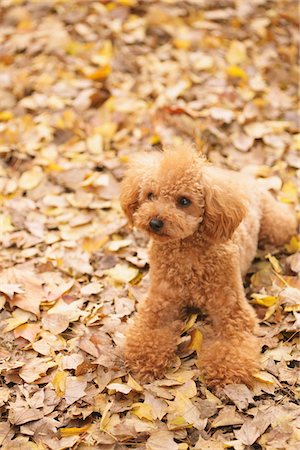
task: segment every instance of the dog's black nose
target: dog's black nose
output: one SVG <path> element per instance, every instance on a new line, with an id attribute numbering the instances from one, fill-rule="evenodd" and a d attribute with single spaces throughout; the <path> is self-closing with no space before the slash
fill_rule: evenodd
<path id="1" fill-rule="evenodd" d="M 151 229 L 155 232 L 159 232 L 164 225 L 164 222 L 162 220 L 155 218 L 153 220 L 152 218 L 149 224 Z"/>

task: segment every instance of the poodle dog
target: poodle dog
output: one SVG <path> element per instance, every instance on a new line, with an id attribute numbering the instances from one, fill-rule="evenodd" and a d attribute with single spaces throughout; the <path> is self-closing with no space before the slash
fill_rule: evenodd
<path id="1" fill-rule="evenodd" d="M 138 155 L 125 176 L 121 190 L 121 205 L 131 225 L 145 231 L 150 237 L 150 286 L 146 297 L 140 306 L 126 336 L 125 357 L 128 366 L 139 379 L 147 381 L 162 377 L 174 360 L 177 343 L 185 323 L 187 308 L 200 309 L 208 318 L 210 324 L 205 332 L 198 363 L 207 385 L 213 388 L 230 383 L 244 383 L 251 386 L 253 379 L 252 375 L 259 369 L 260 344 L 256 334 L 258 323 L 254 311 L 245 298 L 242 279 L 255 255 L 258 243 L 269 242 L 278 245 L 285 243 L 296 231 L 296 218 L 287 205 L 277 202 L 269 192 L 263 191 L 258 182 L 238 173 L 214 167 L 198 156 L 194 149 L 186 146 L 185 148 L 171 148 Z"/>

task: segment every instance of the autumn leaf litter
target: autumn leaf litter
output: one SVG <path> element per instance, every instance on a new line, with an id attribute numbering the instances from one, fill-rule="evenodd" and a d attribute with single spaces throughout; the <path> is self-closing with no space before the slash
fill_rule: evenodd
<path id="1" fill-rule="evenodd" d="M 145 237 L 128 229 L 118 201 L 119 185 L 129 157 L 137 151 L 166 143 L 191 141 L 215 164 L 253 174 L 283 202 L 296 206 L 297 200 L 297 171 L 299 167 L 300 134 L 297 125 L 297 2 L 189 1 L 184 2 L 120 0 L 108 2 L 2 0 L 1 5 L 0 52 L 0 155 L 0 224 L 1 254 L 0 293 L 1 321 L 0 370 L 2 382 L 0 389 L 0 446 L 4 449 L 88 449 L 119 450 L 130 448 L 153 450 L 298 449 L 300 436 L 299 407 L 299 350 L 297 340 L 300 324 L 299 241 L 296 236 L 283 248 L 260 250 L 245 280 L 246 292 L 260 319 L 263 348 L 261 371 L 255 375 L 255 385 L 253 391 L 242 385 L 231 385 L 215 393 L 206 389 L 196 364 L 197 352 L 201 352 L 201 316 L 192 315 L 181 338 L 177 360 L 164 379 L 143 386 L 129 374 L 121 358 L 126 326 L 148 286 L 147 242 Z"/>

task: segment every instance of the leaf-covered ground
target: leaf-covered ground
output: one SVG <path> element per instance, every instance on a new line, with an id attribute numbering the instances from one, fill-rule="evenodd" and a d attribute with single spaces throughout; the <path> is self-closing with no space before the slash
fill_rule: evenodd
<path id="1" fill-rule="evenodd" d="M 128 229 L 118 202 L 119 186 L 129 154 L 162 143 L 192 141 L 213 163 L 254 174 L 269 187 L 280 200 L 295 206 L 297 202 L 297 170 L 299 166 L 300 135 L 297 126 L 297 1 L 237 0 L 144 1 L 130 0 L 0 0 L 0 200 L 1 204 L 0 223 L 0 308 L 0 374 L 0 447 L 7 450 L 78 449 L 216 450 L 229 449 L 297 450 L 300 438 L 298 366 L 300 358 L 296 343 L 300 323 L 299 242 L 295 236 L 285 248 L 260 251 L 245 281 L 246 294 L 260 318 L 263 347 L 261 372 L 257 374 L 253 392 L 243 385 L 230 385 L 217 396 L 205 388 L 196 365 L 196 355 L 201 349 L 200 321 L 192 316 L 181 339 L 176 367 L 162 380 L 142 386 L 128 374 L 123 364 L 121 350 L 127 325 L 147 286 L 147 240 Z"/>

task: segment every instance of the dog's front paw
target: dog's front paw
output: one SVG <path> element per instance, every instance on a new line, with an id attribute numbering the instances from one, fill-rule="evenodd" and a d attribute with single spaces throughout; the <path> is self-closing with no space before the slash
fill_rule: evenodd
<path id="1" fill-rule="evenodd" d="M 253 374 L 259 370 L 259 341 L 255 336 L 245 333 L 239 341 L 235 339 L 209 342 L 203 343 L 202 351 L 199 360 L 199 365 L 203 375 L 205 383 L 211 388 L 215 389 L 230 384 L 238 384 L 242 383 L 246 385 L 251 388 L 254 382 Z"/>
<path id="2" fill-rule="evenodd" d="M 177 340 L 172 329 L 166 327 L 161 329 L 141 329 L 134 326 L 128 332 L 125 348 L 125 359 L 126 365 L 135 376 L 140 380 L 144 382 L 150 382 L 156 379 L 162 378 L 167 370 L 171 365 L 175 358 L 175 352 Z"/>

